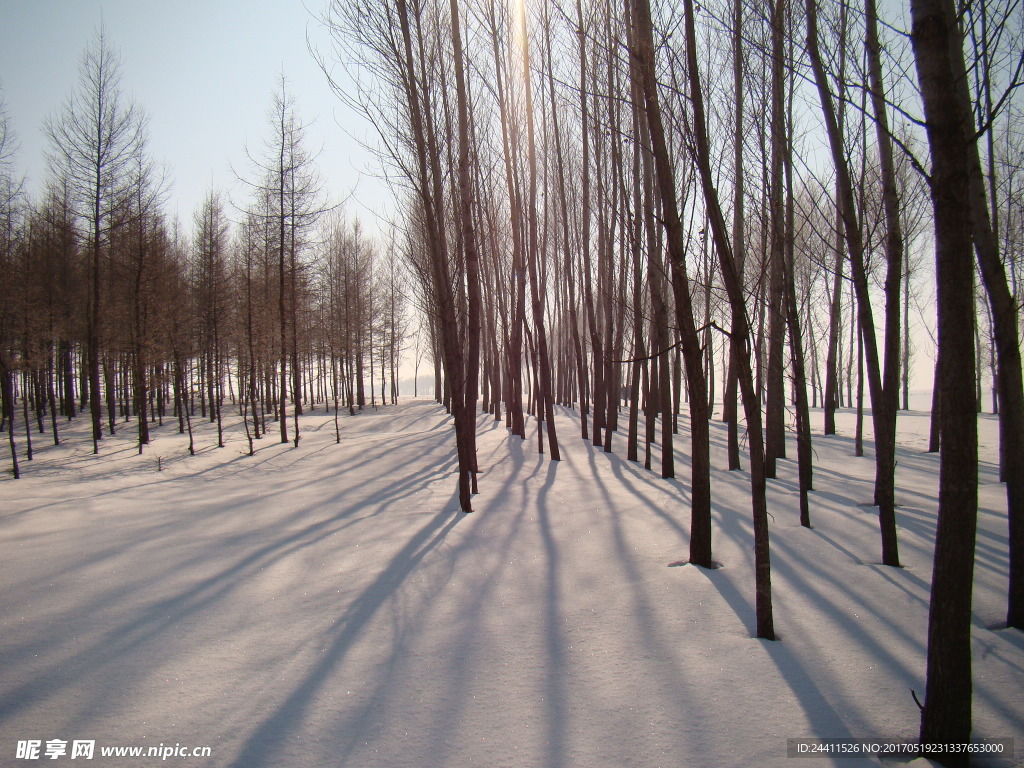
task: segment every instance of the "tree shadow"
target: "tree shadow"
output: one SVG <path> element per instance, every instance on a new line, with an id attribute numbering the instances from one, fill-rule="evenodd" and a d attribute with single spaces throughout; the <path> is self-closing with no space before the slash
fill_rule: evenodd
<path id="1" fill-rule="evenodd" d="M 287 734 L 297 729 L 312 702 L 378 611 L 391 599 L 424 557 L 442 543 L 450 531 L 464 518 L 463 514 L 442 510 L 414 535 L 337 621 L 335 635 L 318 663 L 312 666 L 284 700 L 249 735 L 230 764 L 244 768 L 267 765 L 279 765 L 278 751 L 281 744 L 287 742 Z"/>

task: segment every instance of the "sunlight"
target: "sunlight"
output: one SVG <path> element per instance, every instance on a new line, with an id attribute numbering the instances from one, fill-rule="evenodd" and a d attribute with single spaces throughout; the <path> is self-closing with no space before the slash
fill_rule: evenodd
<path id="1" fill-rule="evenodd" d="M 511 25 L 511 34 L 513 43 L 516 47 L 525 51 L 528 44 L 528 37 L 526 33 L 527 26 L 526 17 L 526 0 L 510 0 L 510 6 L 512 11 L 513 17 Z"/>

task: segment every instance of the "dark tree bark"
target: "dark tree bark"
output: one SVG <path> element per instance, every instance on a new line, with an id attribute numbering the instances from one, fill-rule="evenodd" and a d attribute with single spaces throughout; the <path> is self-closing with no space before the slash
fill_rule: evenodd
<path id="1" fill-rule="evenodd" d="M 955 744 L 971 741 L 971 606 L 977 509 L 977 427 L 972 386 L 975 361 L 972 335 L 974 321 L 972 241 L 968 146 L 973 140 L 972 119 L 958 95 L 957 81 L 965 75 L 954 66 L 962 41 L 952 0 L 911 0 L 912 42 L 924 107 L 932 163 L 931 191 L 934 210 L 937 286 L 939 359 L 941 367 L 942 439 L 938 521 L 929 614 L 927 680 L 920 736 L 923 743 Z M 951 768 L 969 765 L 966 754 L 956 753 L 936 758 Z"/>
<path id="2" fill-rule="evenodd" d="M 668 300 L 664 283 L 665 264 L 662 231 L 657 224 L 655 188 L 657 184 L 651 148 L 649 129 L 645 111 L 639 113 L 640 129 L 640 142 L 642 149 L 644 189 L 644 216 L 648 255 L 648 277 L 652 310 L 651 344 L 657 355 L 652 361 L 650 378 L 651 402 L 648 409 L 648 446 L 655 438 L 655 421 L 657 413 L 661 412 L 661 478 L 675 478 L 674 447 L 674 411 L 671 372 Z M 645 466 L 649 467 L 649 456 Z"/>
<path id="3" fill-rule="evenodd" d="M 525 13 L 525 5 L 520 5 L 520 31 L 522 51 L 527 132 L 527 152 L 529 171 L 529 196 L 527 204 L 528 243 L 527 258 L 531 295 L 531 302 L 534 328 L 537 339 L 537 365 L 540 402 L 538 406 L 538 429 L 542 421 L 547 432 L 550 460 L 559 461 L 560 456 L 554 419 L 551 373 L 544 308 L 545 291 L 541 290 L 538 277 L 538 265 L 539 258 L 537 200 L 538 191 L 537 152 L 534 131 L 532 73 L 530 64 L 529 41 Z"/>
<path id="4" fill-rule="evenodd" d="M 881 389 L 883 419 L 874 418 L 877 460 L 876 465 L 875 502 L 880 508 L 890 504 L 895 505 L 895 449 L 899 386 L 900 340 L 900 290 L 904 259 L 904 242 L 892 142 L 889 126 L 877 28 L 877 12 L 875 0 L 866 0 L 866 45 L 868 64 L 870 92 L 875 124 L 881 174 L 883 206 L 886 226 L 885 249 L 886 256 L 884 353 Z M 879 411 L 879 405 L 872 396 L 872 411 Z M 884 438 L 878 434 L 880 429 L 886 430 Z"/>
<path id="5" fill-rule="evenodd" d="M 700 342 L 695 325 L 683 249 L 683 235 L 677 199 L 674 167 L 668 152 L 655 73 L 653 30 L 649 0 L 633 0 L 633 15 L 635 26 L 631 47 L 641 79 L 663 214 L 674 291 L 676 320 L 685 362 L 690 401 L 692 466 L 691 500 L 690 562 L 705 567 L 713 567 L 711 539 L 709 434 L 706 387 L 703 376 Z"/>
<path id="6" fill-rule="evenodd" d="M 784 98 L 784 65 L 785 0 L 774 0 L 771 11 L 771 88 L 770 133 L 769 211 L 770 249 L 768 260 L 768 362 L 766 374 L 765 425 L 765 473 L 768 478 L 776 478 L 776 460 L 785 457 L 785 415 L 784 346 L 786 327 L 785 270 L 785 256 L 786 232 L 784 206 L 784 168 L 787 143 Z"/>
<path id="7" fill-rule="evenodd" d="M 742 43 L 743 0 L 734 0 L 733 9 L 732 50 L 735 119 L 733 140 L 734 172 L 732 237 L 733 251 L 738 279 L 742 284 L 745 258 L 744 239 L 744 180 L 743 147 L 744 107 Z M 727 453 L 729 470 L 741 470 L 737 403 L 739 355 L 743 354 L 737 339 L 737 329 L 732 327 L 729 342 L 729 362 L 723 407 L 723 418 L 727 424 Z"/>
<path id="8" fill-rule="evenodd" d="M 791 85 L 787 99 L 787 137 L 785 151 L 786 200 L 785 207 L 787 237 L 785 244 L 785 292 L 786 320 L 789 338 L 795 396 L 800 522 L 803 527 L 811 527 L 808 493 L 813 489 L 813 461 L 803 340 L 795 283 L 795 207 L 793 183 L 792 137 L 792 120 L 793 90 Z M 792 58 L 792 39 L 789 54 Z"/>
<path id="9" fill-rule="evenodd" d="M 433 113 L 428 91 L 420 86 L 425 72 L 421 54 L 418 66 L 413 51 L 413 27 L 415 22 L 417 35 L 421 32 L 415 10 L 409 8 L 405 0 L 397 0 L 397 12 L 403 47 L 403 65 L 406 78 L 406 91 L 417 164 L 415 183 L 418 197 L 422 206 L 430 264 L 430 278 L 444 363 L 444 384 L 449 389 L 451 410 L 455 423 L 456 445 L 458 460 L 458 492 L 461 511 L 472 512 L 471 487 L 472 461 L 465 439 L 465 373 L 463 352 L 458 332 L 459 327 L 453 291 L 443 210 L 443 197 L 441 189 L 442 166 L 433 123 Z"/>
<path id="10" fill-rule="evenodd" d="M 811 60 L 839 186 L 841 210 L 847 246 L 850 255 L 854 287 L 856 292 L 861 342 L 866 360 L 876 447 L 876 477 L 875 502 L 879 508 L 879 520 L 882 542 L 882 563 L 898 568 L 899 562 L 894 497 L 895 447 L 890 421 L 896 415 L 888 413 L 886 396 L 884 392 L 866 269 L 864 261 L 864 247 L 847 160 L 840 138 L 833 99 L 821 58 L 818 37 L 816 0 L 806 0 L 808 52 Z"/>
<path id="11" fill-rule="evenodd" d="M 692 156 L 698 168 L 710 225 L 723 279 L 730 303 L 732 328 L 738 330 L 738 339 L 745 354 L 738 355 L 739 367 L 739 384 L 743 401 L 750 447 L 752 512 L 754 532 L 756 632 L 758 638 L 775 640 L 770 577 L 770 559 L 764 449 L 761 410 L 750 362 L 750 329 L 747 317 L 744 294 L 717 191 L 714 187 L 703 95 L 697 58 L 693 0 L 684 0 L 684 14 L 688 70 L 693 111 L 694 144 Z"/>
<path id="12" fill-rule="evenodd" d="M 979 268 L 989 301 L 997 362 L 996 389 L 999 412 L 1001 478 L 1006 484 L 1009 525 L 1009 579 L 1007 625 L 1024 630 L 1024 380 L 1022 374 L 1017 305 L 1010 291 L 998 246 L 994 225 L 986 199 L 985 183 L 977 140 L 970 140 L 966 149 L 969 168 L 969 188 L 973 242 Z M 958 45 L 951 53 L 957 81 L 957 95 L 962 113 L 971 114 L 971 102 L 962 45 Z M 977 363 L 980 374 L 980 359 Z"/>
<path id="13" fill-rule="evenodd" d="M 514 160 L 515 150 L 511 108 L 506 93 L 502 59 L 499 48 L 499 34 L 495 5 L 491 3 L 488 16 L 495 72 L 495 82 L 499 106 L 505 178 L 509 200 L 512 238 L 512 278 L 510 284 L 512 320 L 510 330 L 505 346 L 505 354 L 507 373 L 505 377 L 505 402 L 508 415 L 507 421 L 511 433 L 525 440 L 525 420 L 522 407 L 522 394 L 523 325 L 525 321 L 525 290 L 524 249 L 521 224 L 522 220 Z"/>
<path id="14" fill-rule="evenodd" d="M 450 6 L 457 98 L 458 128 L 458 176 L 463 246 L 465 250 L 467 305 L 467 358 L 465 364 L 465 373 L 458 371 L 455 375 L 466 375 L 462 423 L 456 427 L 462 430 L 461 438 L 471 474 L 471 491 L 476 492 L 477 472 L 475 436 L 475 424 L 479 385 L 481 300 L 480 291 L 479 251 L 474 223 L 474 189 L 471 172 L 469 97 L 466 82 L 458 0 L 451 0 Z"/>
<path id="15" fill-rule="evenodd" d="M 573 262 L 570 232 L 570 214 L 566 184 L 565 164 L 559 120 L 559 115 L 555 99 L 554 67 L 550 63 L 552 52 L 550 36 L 551 26 L 549 22 L 546 26 L 546 41 L 549 61 L 548 72 L 548 82 L 552 125 L 555 147 L 559 202 L 562 228 L 563 272 L 565 280 L 568 317 L 576 368 L 576 382 L 578 389 L 581 431 L 582 440 L 588 439 L 588 426 L 587 422 L 589 411 L 587 400 L 585 351 L 581 343 L 576 290 L 576 266 Z"/>
<path id="16" fill-rule="evenodd" d="M 12 467 L 12 472 L 14 479 L 20 479 L 20 469 L 18 460 L 15 430 L 14 377 L 13 363 L 4 352 L 0 349 L 0 397 L 2 397 L 2 420 L 6 422 Z"/>
<path id="17" fill-rule="evenodd" d="M 579 82 L 581 113 L 581 163 L 582 169 L 581 190 L 581 226 L 580 241 L 583 266 L 582 285 L 587 324 L 591 340 L 593 379 L 591 394 L 593 409 L 591 438 L 594 445 L 602 445 L 605 414 L 604 403 L 604 382 L 602 371 L 605 364 L 605 355 L 597 325 L 592 286 L 591 231 L 592 212 L 591 208 L 590 123 L 588 94 L 589 88 L 588 78 L 587 33 L 585 29 L 582 0 L 576 2 L 580 67 Z"/>

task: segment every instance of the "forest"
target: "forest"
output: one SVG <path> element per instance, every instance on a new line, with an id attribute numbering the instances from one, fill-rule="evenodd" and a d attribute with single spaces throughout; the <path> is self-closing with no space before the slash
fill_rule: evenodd
<path id="1" fill-rule="evenodd" d="M 94 455 L 113 434 L 132 429 L 139 455 L 164 424 L 193 441 L 194 422 L 213 423 L 219 448 L 227 415 L 240 417 L 250 456 L 264 440 L 300 447 L 300 416 L 318 409 L 331 417 L 336 442 L 343 440 L 340 416 L 399 401 L 399 381 L 432 372 L 434 398 L 451 417 L 458 505 L 467 514 L 489 478 L 477 463 L 481 414 L 555 463 L 570 440 L 622 455 L 665 480 L 681 477 L 689 492 L 689 507 L 667 510 L 689 529 L 688 564 L 714 571 L 712 425 L 727 427 L 727 469 L 745 473 L 753 532 L 755 635 L 775 640 L 769 526 L 788 510 L 772 509 L 769 490 L 783 460 L 797 461 L 799 525 L 815 522 L 815 432 L 834 435 L 837 411 L 855 413 L 854 453 L 873 460 L 878 555 L 883 566 L 901 569 L 896 422 L 909 411 L 914 369 L 932 358 L 929 451 L 939 453 L 939 493 L 920 740 L 929 745 L 971 741 L 971 603 L 978 510 L 978 414 L 997 414 L 999 479 L 1004 483 L 1009 525 L 1005 626 L 1024 631 L 1024 388 L 1021 361 L 1024 289 L 1024 6 L 1015 0 L 876 2 L 710 0 L 591 0 L 499 3 L 494 0 L 333 0 L 312 19 L 329 33 L 330 47 L 310 50 L 338 97 L 375 127 L 374 150 L 395 195 L 387 235 L 375 237 L 329 195 L 285 75 L 274 85 L 261 145 L 237 173 L 248 195 L 240 202 L 213 188 L 189 223 L 167 216 L 168 174 L 148 154 L 146 108 L 124 94 L 116 43 L 101 30 L 83 53 L 75 90 L 42 127 L 48 140 L 46 191 L 32 199 L 17 171 L 18 140 L 0 112 L 0 387 L 11 477 L 31 476 L 34 446 L 62 441 L 72 419 L 87 420 Z M 575 413 L 578 434 L 557 433 L 558 413 Z M 935 758 L 948 767 L 968 764 L 965 753 Z"/>

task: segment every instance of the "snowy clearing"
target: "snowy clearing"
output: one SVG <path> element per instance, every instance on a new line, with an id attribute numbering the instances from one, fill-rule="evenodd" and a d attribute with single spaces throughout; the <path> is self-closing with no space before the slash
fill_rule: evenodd
<path id="1" fill-rule="evenodd" d="M 241 425 L 231 421 L 227 448 L 215 450 L 215 428 L 196 419 L 198 455 L 189 457 L 173 422 L 155 430 L 154 444 L 137 456 L 130 424 L 92 456 L 85 417 L 75 422 L 60 448 L 35 435 L 36 460 L 23 465 L 23 480 L 0 479 L 0 766 L 53 763 L 15 758 L 21 740 L 96 740 L 95 766 L 157 765 L 161 758 L 101 757 L 100 746 L 210 746 L 211 756 L 172 760 L 184 766 L 409 768 L 491 766 L 844 766 L 879 765 L 875 758 L 794 760 L 786 756 L 788 737 L 852 737 L 915 740 L 920 720 L 911 689 L 923 699 L 927 615 L 939 456 L 924 453 L 929 414 L 901 411 L 897 502 L 903 570 L 881 566 L 877 516 L 871 502 L 873 459 L 853 457 L 852 415 L 841 411 L 840 436 L 824 438 L 814 414 L 816 462 L 811 531 L 798 526 L 795 461 L 786 460 L 769 488 L 776 643 L 754 639 L 752 530 L 747 473 L 726 473 L 724 424 L 712 425 L 716 571 L 665 565 L 686 557 L 688 540 L 688 436 L 678 441 L 678 480 L 667 480 L 580 440 L 577 418 L 563 410 L 558 425 L 564 460 L 556 464 L 536 454 L 536 440 L 509 439 L 503 424 L 479 418 L 480 490 L 473 515 L 460 514 L 454 492 L 454 444 L 447 415 L 430 400 L 408 400 L 397 406 L 342 418 L 341 444 L 335 445 L 334 420 L 320 409 L 304 416 L 300 448 L 263 439 L 254 457 L 245 456 Z M 1017 758 L 978 765 L 1024 765 L 1024 633 L 1003 629 L 1007 567 L 1006 498 L 994 468 L 997 421 L 982 415 L 979 523 L 974 608 L 974 737 L 1017 739 Z"/>

